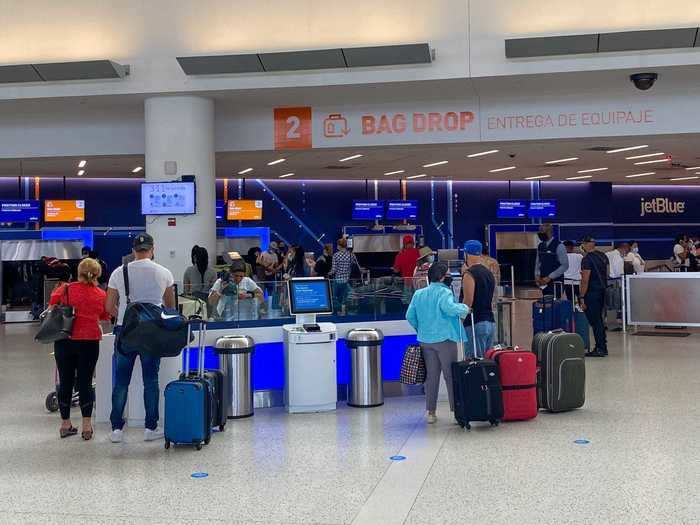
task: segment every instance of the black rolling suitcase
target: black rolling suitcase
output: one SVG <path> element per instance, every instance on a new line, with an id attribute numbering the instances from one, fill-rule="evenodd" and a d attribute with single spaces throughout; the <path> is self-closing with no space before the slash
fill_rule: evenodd
<path id="1" fill-rule="evenodd" d="M 460 427 L 467 429 L 471 428 L 470 421 L 482 421 L 489 422 L 493 426 L 497 426 L 504 415 L 504 409 L 498 367 L 494 360 L 478 359 L 476 345 L 473 316 L 472 317 L 472 338 L 474 350 L 474 357 L 466 359 L 461 354 L 458 361 L 452 364 L 453 393 L 455 418 Z M 463 349 L 459 353 L 464 354 Z"/>
<path id="2" fill-rule="evenodd" d="M 538 406 L 553 412 L 560 412 L 580 408 L 585 402 L 585 352 L 583 339 L 578 334 L 559 331 L 536 334 L 533 341 L 533 351 L 537 356 L 539 372 L 538 377 Z"/>

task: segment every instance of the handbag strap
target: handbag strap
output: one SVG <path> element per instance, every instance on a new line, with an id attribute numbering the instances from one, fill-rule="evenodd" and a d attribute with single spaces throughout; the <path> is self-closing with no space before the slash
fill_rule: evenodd
<path id="1" fill-rule="evenodd" d="M 63 304 L 67 305 L 71 304 L 69 302 L 69 290 L 70 284 L 66 283 L 64 286 L 63 294 L 63 298 L 64 300 Z"/>
<path id="2" fill-rule="evenodd" d="M 128 264 L 124 264 L 122 267 L 124 282 L 126 301 L 126 305 L 130 304 L 131 300 L 130 299 L 129 276 L 128 271 Z"/>

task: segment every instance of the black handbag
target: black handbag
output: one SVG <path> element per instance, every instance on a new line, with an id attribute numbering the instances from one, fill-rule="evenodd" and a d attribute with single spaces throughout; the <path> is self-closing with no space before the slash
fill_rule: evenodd
<path id="1" fill-rule="evenodd" d="M 75 312 L 74 307 L 68 304 L 68 294 L 69 286 L 67 283 L 64 288 L 63 302 L 43 312 L 40 317 L 40 326 L 34 340 L 43 344 L 48 344 L 71 338 L 75 316 Z"/>

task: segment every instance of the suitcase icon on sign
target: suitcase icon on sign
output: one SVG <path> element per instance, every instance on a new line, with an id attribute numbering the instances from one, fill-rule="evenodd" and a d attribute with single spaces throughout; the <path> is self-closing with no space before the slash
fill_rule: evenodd
<path id="1" fill-rule="evenodd" d="M 324 121 L 324 136 L 328 138 L 342 138 L 348 135 L 350 131 L 348 126 L 347 119 L 340 114 L 330 114 Z"/>

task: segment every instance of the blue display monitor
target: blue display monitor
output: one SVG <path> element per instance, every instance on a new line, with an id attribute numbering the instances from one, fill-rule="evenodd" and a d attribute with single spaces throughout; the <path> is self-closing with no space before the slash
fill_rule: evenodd
<path id="1" fill-rule="evenodd" d="M 141 190 L 141 213 L 144 215 L 179 215 L 194 214 L 196 210 L 195 182 L 160 182 L 158 183 L 142 183 Z"/>
<path id="2" fill-rule="evenodd" d="M 216 207 L 215 211 L 216 215 L 216 220 L 220 222 L 224 220 L 226 212 L 226 201 L 222 200 L 216 200 Z"/>
<path id="3" fill-rule="evenodd" d="M 533 200 L 529 202 L 528 215 L 531 218 L 554 218 L 557 214 L 557 200 Z"/>
<path id="4" fill-rule="evenodd" d="M 353 201 L 352 220 L 378 220 L 384 218 L 384 201 L 377 200 L 369 201 L 362 200 L 364 201 Z"/>
<path id="5" fill-rule="evenodd" d="M 408 220 L 417 218 L 418 210 L 418 201 L 414 200 L 389 200 L 387 207 L 387 220 Z"/>
<path id="6" fill-rule="evenodd" d="M 0 222 L 7 223 L 39 222 L 41 215 L 41 205 L 39 200 L 0 200 Z"/>
<path id="7" fill-rule="evenodd" d="M 290 301 L 290 313 L 294 315 L 317 314 L 331 314 L 333 310 L 330 280 L 322 278 L 296 278 L 288 281 L 288 289 Z"/>
<path id="8" fill-rule="evenodd" d="M 506 200 L 498 200 L 497 218 L 506 218 L 510 219 L 527 218 L 527 201 L 521 200 L 513 200 L 510 199 Z"/>

